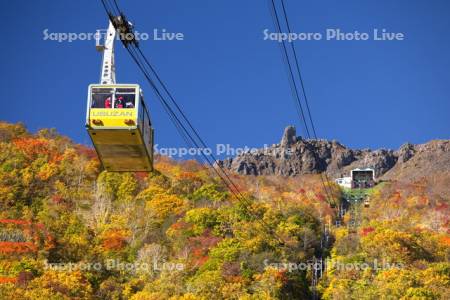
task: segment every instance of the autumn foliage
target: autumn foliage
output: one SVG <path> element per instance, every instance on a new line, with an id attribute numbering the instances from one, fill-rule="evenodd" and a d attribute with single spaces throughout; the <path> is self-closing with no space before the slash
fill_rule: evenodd
<path id="1" fill-rule="evenodd" d="M 179 300 L 210 299 L 310 299 L 314 294 L 325 299 L 445 299 L 449 288 L 449 199 L 429 193 L 426 181 L 413 184 L 388 183 L 370 192 L 370 207 L 360 209 L 361 224 L 353 231 L 348 230 L 345 217 L 341 227 L 335 226 L 337 208 L 330 206 L 330 201 L 340 202 L 343 191 L 333 183 L 327 182 L 328 193 L 324 191 L 320 176 L 314 175 L 291 178 L 272 176 L 248 177 L 230 174 L 245 200 L 235 198 L 217 177 L 197 161 L 175 161 L 163 156 L 156 156 L 154 173 L 110 173 L 102 171 L 94 150 L 87 146 L 76 144 L 48 128 L 31 135 L 22 124 L 0 124 L 0 299 L 128 299 L 135 300 L 162 299 Z M 374 261 L 403 264 L 404 268 L 390 269 L 346 270 L 328 269 L 322 278 L 314 279 L 312 270 L 289 270 L 276 265 L 291 262 L 299 263 L 313 260 L 319 255 L 334 262 L 351 262 L 368 263 Z M 325 241 L 325 228 L 330 235 Z"/>

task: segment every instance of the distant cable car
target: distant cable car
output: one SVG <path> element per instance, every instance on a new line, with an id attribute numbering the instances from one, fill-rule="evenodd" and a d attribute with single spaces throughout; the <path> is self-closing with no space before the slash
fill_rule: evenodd
<path id="1" fill-rule="evenodd" d="M 107 171 L 153 171 L 153 150 L 154 136 L 149 113 L 145 104 L 142 91 L 138 84 L 116 84 L 115 77 L 114 48 L 114 41 L 116 34 L 114 26 L 110 23 L 103 44 L 101 35 L 97 31 L 96 40 L 96 47 L 98 51 L 103 53 L 103 62 L 101 78 L 101 83 L 89 85 L 87 105 L 86 127 L 93 144 L 103 166 Z"/>

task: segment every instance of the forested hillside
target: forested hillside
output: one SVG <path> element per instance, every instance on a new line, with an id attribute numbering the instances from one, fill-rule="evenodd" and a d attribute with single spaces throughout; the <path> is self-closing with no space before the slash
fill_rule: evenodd
<path id="1" fill-rule="evenodd" d="M 369 192 L 370 207 L 355 206 L 357 226 L 348 228 L 342 227 L 334 229 L 335 240 L 328 263 L 327 271 L 320 284 L 324 299 L 447 299 L 450 294 L 450 257 L 449 202 L 435 194 L 429 194 L 427 186 L 431 184 L 424 180 L 410 184 L 399 183 L 385 184 Z M 346 224 L 350 223 L 351 212 L 343 216 Z"/>
<path id="2" fill-rule="evenodd" d="M 450 273 L 449 200 L 427 188 L 431 183 L 424 179 L 409 183 L 386 183 L 370 191 L 370 207 L 357 206 L 359 227 L 348 227 L 349 213 L 343 217 L 342 226 L 336 227 L 336 208 L 330 206 L 317 174 L 291 178 L 231 175 L 247 202 L 237 201 L 209 170 L 195 161 L 175 161 L 161 156 L 156 158 L 154 173 L 109 173 L 101 171 L 99 162 L 93 149 L 77 144 L 47 128 L 31 135 L 22 124 L 0 123 L 0 299 L 309 299 L 316 297 L 331 299 L 443 299 L 450 294 Z M 372 263 L 375 259 L 384 264 L 381 268 L 341 268 L 339 263 Z M 318 258 L 329 259 L 321 278 L 315 277 L 311 264 Z M 327 183 L 333 199 L 340 200 L 343 192 L 333 183 Z M 385 266 L 396 263 L 395 268 Z"/>

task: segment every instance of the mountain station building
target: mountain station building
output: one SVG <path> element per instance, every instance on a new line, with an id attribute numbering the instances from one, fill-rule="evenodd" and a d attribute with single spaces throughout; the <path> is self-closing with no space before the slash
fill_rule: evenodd
<path id="1" fill-rule="evenodd" d="M 335 182 L 342 187 L 354 189 L 355 188 L 370 188 L 374 186 L 375 182 L 375 170 L 372 168 L 357 168 L 350 171 L 351 176 L 339 178 L 335 179 Z"/>

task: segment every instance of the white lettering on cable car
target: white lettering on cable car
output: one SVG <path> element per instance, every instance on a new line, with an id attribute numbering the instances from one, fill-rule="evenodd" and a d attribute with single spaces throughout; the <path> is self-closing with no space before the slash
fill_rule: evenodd
<path id="1" fill-rule="evenodd" d="M 97 111 L 92 111 L 92 116 L 107 116 L 109 117 L 114 116 L 127 117 L 131 117 L 133 116 L 133 112 L 127 111 L 101 111 L 95 112 Z"/>

